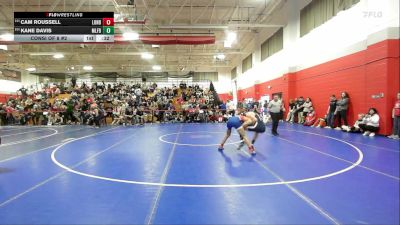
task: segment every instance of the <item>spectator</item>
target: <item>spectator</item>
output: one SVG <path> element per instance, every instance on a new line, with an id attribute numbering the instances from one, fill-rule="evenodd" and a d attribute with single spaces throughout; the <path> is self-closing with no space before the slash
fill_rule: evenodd
<path id="1" fill-rule="evenodd" d="M 296 108 L 295 115 L 297 114 L 298 118 L 298 122 L 297 120 L 298 123 L 302 123 L 301 120 L 302 122 L 303 111 L 304 105 L 303 107 L 304 102 L 305 102 L 303 97 L 302 96 L 300 97 L 299 98 L 296 104 Z"/>
<path id="2" fill-rule="evenodd" d="M 316 120 L 316 114 L 312 106 L 308 108 L 308 112 L 305 118 L 305 122 L 302 124 L 305 126 L 312 126 Z M 308 97 L 307 99 L 309 99 Z M 310 100 L 309 102 L 311 102 Z"/>
<path id="3" fill-rule="evenodd" d="M 226 105 L 228 112 L 229 115 L 234 116 L 235 114 L 235 105 L 233 101 L 231 100 L 227 100 L 227 104 Z"/>
<path id="4" fill-rule="evenodd" d="M 308 114 L 310 112 L 310 108 L 313 106 L 312 103 L 311 98 L 307 97 L 305 103 L 304 101 L 302 108 L 303 106 L 303 112 L 301 118 L 300 116 L 300 120 L 299 123 L 303 124 L 305 122 L 305 118 Z"/>
<path id="5" fill-rule="evenodd" d="M 374 108 L 370 108 L 368 112 L 369 113 L 365 115 L 363 119 L 363 122 L 359 124 L 360 130 L 365 133 L 363 133 L 364 136 L 368 136 L 372 137 L 375 136 L 375 131 L 376 133 L 379 129 L 379 118 L 380 120 L 377 110 Z"/>
<path id="6" fill-rule="evenodd" d="M 292 98 L 291 100 L 290 98 L 289 103 L 289 109 L 286 120 L 287 122 L 291 121 L 289 122 L 293 123 L 294 114 L 296 107 L 295 103 Z"/>
<path id="7" fill-rule="evenodd" d="M 394 106 L 392 111 L 393 125 L 393 131 L 392 135 L 388 136 L 390 138 L 394 139 L 399 140 L 400 130 L 400 92 L 398 93 L 397 94 L 397 99 Z"/>
<path id="8" fill-rule="evenodd" d="M 278 95 L 274 95 L 273 100 L 269 102 L 268 106 L 269 112 L 271 116 L 272 120 L 272 133 L 274 136 L 278 136 L 279 135 L 277 131 L 281 114 L 281 110 L 284 110 L 283 107 L 282 101 L 280 100 Z"/>
<path id="9" fill-rule="evenodd" d="M 334 128 L 335 115 L 336 107 L 337 100 L 335 95 L 331 95 L 330 100 L 330 101 L 327 112 L 326 121 L 327 126 L 324 128 Z"/>
<path id="10" fill-rule="evenodd" d="M 327 116 L 326 114 L 324 118 L 318 118 L 315 122 L 311 127 L 315 127 L 320 128 L 320 127 L 322 128 L 326 126 Z"/>
<path id="11" fill-rule="evenodd" d="M 364 123 L 363 122 L 363 120 L 365 116 L 365 114 L 358 114 L 358 121 L 357 119 L 352 127 L 348 127 L 344 129 L 343 130 L 343 131 L 353 133 L 361 133 L 360 127 L 360 124 Z"/>
<path id="12" fill-rule="evenodd" d="M 337 105 L 335 113 L 334 113 L 337 117 L 338 123 L 338 127 L 334 128 L 337 130 L 341 130 L 343 128 L 347 129 L 348 124 L 347 119 L 347 113 L 349 105 L 349 100 L 350 102 L 349 96 L 347 92 L 342 92 L 341 95 L 341 99 L 337 101 L 336 105 Z M 344 123 L 344 125 L 346 127 L 342 127 L 342 119 Z"/>
<path id="13" fill-rule="evenodd" d="M 20 92 L 23 98 L 26 98 L 27 96 L 27 91 L 28 91 L 23 85 L 18 91 Z"/>

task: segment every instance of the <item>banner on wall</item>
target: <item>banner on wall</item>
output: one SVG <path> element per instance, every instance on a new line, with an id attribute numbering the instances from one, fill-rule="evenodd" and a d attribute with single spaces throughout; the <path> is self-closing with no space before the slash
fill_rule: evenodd
<path id="1" fill-rule="evenodd" d="M 17 71 L 10 70 L 6 69 L 0 69 L 0 79 L 4 80 L 8 80 L 12 81 L 21 82 L 21 72 Z"/>

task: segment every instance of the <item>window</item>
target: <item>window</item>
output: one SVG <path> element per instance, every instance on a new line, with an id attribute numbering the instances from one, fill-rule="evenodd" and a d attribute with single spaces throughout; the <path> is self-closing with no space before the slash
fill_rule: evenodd
<path id="1" fill-rule="evenodd" d="M 197 82 L 210 81 L 218 81 L 218 73 L 216 72 L 195 72 L 193 76 L 193 82 Z"/>
<path id="2" fill-rule="evenodd" d="M 283 48 L 283 28 L 281 28 L 277 31 L 261 45 L 261 59 L 262 61 L 279 51 Z"/>
<path id="3" fill-rule="evenodd" d="M 330 19 L 334 16 L 339 12 L 350 8 L 361 0 L 312 0 L 312 2 L 310 3 L 300 11 L 300 35 L 301 37 L 305 35 L 315 28 L 321 25 Z"/>
<path id="4" fill-rule="evenodd" d="M 245 58 L 242 62 L 242 73 L 244 73 L 248 70 L 252 68 L 252 54 L 251 54 Z"/>
<path id="5" fill-rule="evenodd" d="M 236 78 L 237 76 L 237 67 L 236 67 L 232 69 L 231 72 L 231 78 L 232 80 Z"/>

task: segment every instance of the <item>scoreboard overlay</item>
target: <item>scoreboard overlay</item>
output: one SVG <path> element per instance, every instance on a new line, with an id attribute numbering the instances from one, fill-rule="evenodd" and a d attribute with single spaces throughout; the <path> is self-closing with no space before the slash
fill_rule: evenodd
<path id="1" fill-rule="evenodd" d="M 114 12 L 14 12 L 14 40 L 18 42 L 83 42 L 89 43 L 104 42 L 114 42 Z"/>

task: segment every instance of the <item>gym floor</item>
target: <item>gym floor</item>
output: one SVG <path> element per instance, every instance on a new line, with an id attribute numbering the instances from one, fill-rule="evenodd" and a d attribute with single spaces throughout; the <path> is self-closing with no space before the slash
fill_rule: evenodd
<path id="1" fill-rule="evenodd" d="M 313 128 L 281 123 L 278 130 L 280 137 L 270 136 L 270 130 L 259 136 L 255 145 L 258 155 L 250 156 L 247 152 L 247 147 L 237 150 L 239 138 L 235 130 L 223 152 L 216 150 L 226 130 L 225 124 L 157 124 L 140 127 L 114 127 L 108 126 L 97 129 L 85 126 L 33 127 L 0 127 L 2 142 L 0 149 L 0 224 L 399 224 L 399 181 L 399 141 L 379 136 L 369 137 L 329 129 Z"/>

